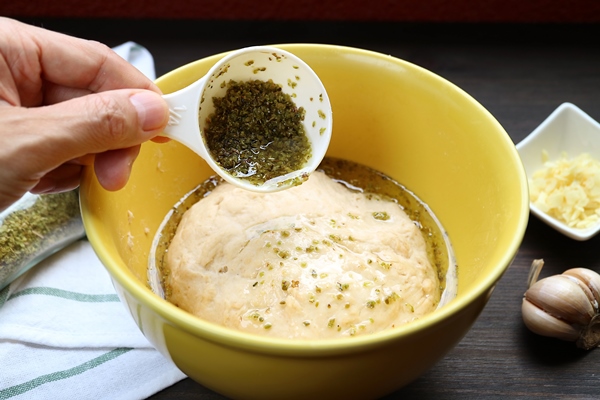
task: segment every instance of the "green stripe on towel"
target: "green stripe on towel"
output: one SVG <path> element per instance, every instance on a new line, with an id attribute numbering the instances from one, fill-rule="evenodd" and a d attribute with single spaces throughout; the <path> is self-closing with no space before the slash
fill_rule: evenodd
<path id="1" fill-rule="evenodd" d="M 72 368 L 40 376 L 27 382 L 0 390 L 0 400 L 8 399 L 15 396 L 20 395 L 47 383 L 65 379 L 75 376 L 99 366 L 132 350 L 132 348 L 117 348 L 91 360 Z"/>
<path id="2" fill-rule="evenodd" d="M 88 294 L 68 291 L 50 287 L 31 287 L 12 294 L 7 300 L 11 300 L 18 297 L 28 295 L 43 295 L 59 297 L 80 302 L 91 302 L 95 303 L 108 302 L 118 302 L 120 298 L 115 294 Z"/>

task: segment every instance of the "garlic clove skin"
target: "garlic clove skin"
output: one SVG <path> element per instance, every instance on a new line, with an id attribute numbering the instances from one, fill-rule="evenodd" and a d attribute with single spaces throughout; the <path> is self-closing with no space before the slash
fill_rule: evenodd
<path id="1" fill-rule="evenodd" d="M 594 305 L 596 312 L 600 312 L 600 275 L 588 269 L 584 268 L 574 268 L 563 272 L 563 275 L 573 277 L 577 279 L 582 283 L 586 284 L 592 295 L 590 300 Z"/>
<path id="2" fill-rule="evenodd" d="M 552 337 L 567 341 L 576 341 L 580 336 L 580 330 L 575 328 L 571 325 L 552 316 L 523 298 L 522 309 L 523 321 L 528 328 L 533 332 L 542 336 Z"/>
<path id="3" fill-rule="evenodd" d="M 596 312 L 587 295 L 574 280 L 562 275 L 555 275 L 541 280 L 532 285 L 525 294 L 525 299 L 547 313 L 567 323 L 583 326 L 587 325 L 594 316 Z"/>

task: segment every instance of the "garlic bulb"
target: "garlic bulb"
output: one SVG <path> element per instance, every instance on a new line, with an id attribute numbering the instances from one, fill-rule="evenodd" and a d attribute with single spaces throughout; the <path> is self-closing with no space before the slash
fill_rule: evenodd
<path id="1" fill-rule="evenodd" d="M 534 260 L 531 267 L 529 279 L 528 289 L 525 293 L 522 304 L 522 315 L 525 325 L 532 331 L 540 335 L 576 342 L 578 347 L 588 350 L 600 345 L 600 275 L 595 272 L 585 268 L 575 268 L 567 270 L 560 275 L 555 275 L 536 281 L 543 264 L 543 260 Z"/>

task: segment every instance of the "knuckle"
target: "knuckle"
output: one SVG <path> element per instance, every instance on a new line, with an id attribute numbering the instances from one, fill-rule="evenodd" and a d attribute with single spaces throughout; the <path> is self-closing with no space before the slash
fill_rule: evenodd
<path id="1" fill-rule="evenodd" d="M 109 96 L 94 96 L 93 102 L 90 108 L 93 120 L 95 120 L 96 133 L 101 141 L 116 145 L 124 143 L 126 139 L 129 126 L 126 114 L 117 100 Z"/>

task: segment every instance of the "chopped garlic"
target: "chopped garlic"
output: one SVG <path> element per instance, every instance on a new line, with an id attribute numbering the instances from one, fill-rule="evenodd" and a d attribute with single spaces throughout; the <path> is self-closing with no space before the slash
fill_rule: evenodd
<path id="1" fill-rule="evenodd" d="M 557 161 L 546 161 L 543 168 L 535 172 L 530 179 L 530 195 L 532 203 L 542 211 L 574 228 L 584 229 L 589 228 L 600 222 L 600 162 L 586 153 L 569 160 L 564 153 Z M 547 159 L 545 151 L 542 156 Z"/>

